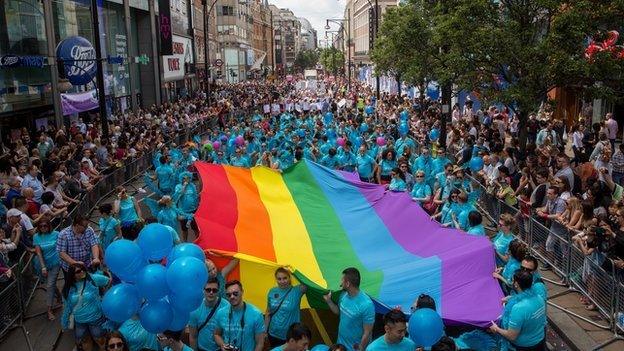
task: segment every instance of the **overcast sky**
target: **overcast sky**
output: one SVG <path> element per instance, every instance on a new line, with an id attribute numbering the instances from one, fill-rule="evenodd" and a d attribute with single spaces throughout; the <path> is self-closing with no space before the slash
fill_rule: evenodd
<path id="1" fill-rule="evenodd" d="M 297 17 L 302 17 L 307 18 L 317 32 L 318 39 L 323 39 L 325 35 L 325 31 L 326 19 L 331 18 L 342 18 L 345 4 L 345 0 L 269 0 L 269 3 L 281 8 L 290 8 Z M 337 24 L 330 24 L 333 30 L 337 29 Z"/>

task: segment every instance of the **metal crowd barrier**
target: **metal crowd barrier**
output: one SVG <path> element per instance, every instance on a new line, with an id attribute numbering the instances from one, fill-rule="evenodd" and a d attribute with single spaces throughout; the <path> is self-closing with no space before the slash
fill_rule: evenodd
<path id="1" fill-rule="evenodd" d="M 560 286 L 567 287 L 565 291 L 548 297 L 552 299 L 573 292 L 581 293 L 588 298 L 591 303 L 595 305 L 599 313 L 608 321 L 607 325 L 601 324 L 578 314 L 565 307 L 557 305 L 551 301 L 547 301 L 548 305 L 563 311 L 573 316 L 604 330 L 609 330 L 613 332 L 613 338 L 595 347 L 595 351 L 618 340 L 624 340 L 620 332 L 624 332 L 624 325 L 618 323 L 618 315 L 624 312 L 624 282 L 618 280 L 613 261 L 609 271 L 605 270 L 602 263 L 610 259 L 597 254 L 585 255 L 579 247 L 575 245 L 572 238 L 575 234 L 556 222 L 543 222 L 532 213 L 527 214 L 499 199 L 481 183 L 470 177 L 473 190 L 480 194 L 476 204 L 477 208 L 491 221 L 497 224 L 501 214 L 510 213 L 516 220 L 515 237 L 527 245 L 531 254 L 539 258 L 542 263 L 548 265 L 562 281 L 554 281 L 544 278 L 543 279 Z"/>
<path id="2" fill-rule="evenodd" d="M 26 329 L 23 322 L 27 319 L 36 315 L 27 316 L 26 311 L 39 284 L 39 276 L 34 268 L 35 256 L 25 251 L 18 262 L 11 267 L 12 277 L 5 280 L 6 274 L 0 282 L 0 343 L 10 330 L 18 328 L 23 332 L 28 350 L 32 351 L 32 346 Z M 100 201 L 107 198 L 114 191 L 117 186 L 125 184 L 143 174 L 152 167 L 153 151 L 149 151 L 137 158 L 125 160 L 124 164 L 120 167 L 111 171 L 95 184 L 91 190 L 81 196 L 80 201 L 71 210 L 66 218 L 62 220 L 55 226 L 55 230 L 59 230 L 71 225 L 74 218 L 79 214 L 83 215 L 89 214 L 99 205 Z M 215 120 L 207 118 L 191 129 L 181 130 L 166 143 L 180 145 L 190 140 L 196 135 L 202 136 L 215 126 Z"/>

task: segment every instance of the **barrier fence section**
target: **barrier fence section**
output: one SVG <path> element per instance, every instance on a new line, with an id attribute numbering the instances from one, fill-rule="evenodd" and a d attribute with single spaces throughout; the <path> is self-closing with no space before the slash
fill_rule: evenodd
<path id="1" fill-rule="evenodd" d="M 535 211 L 528 206 L 521 206 L 522 210 L 515 206 L 511 206 L 496 196 L 495 190 L 486 186 L 470 176 L 472 190 L 479 194 L 476 205 L 483 214 L 496 226 L 501 215 L 506 213 L 513 216 L 517 225 L 514 231 L 516 237 L 527 245 L 531 254 L 539 258 L 542 264 L 548 266 L 561 279 L 553 281 L 543 278 L 554 284 L 567 287 L 566 291 L 553 296 L 549 296 L 549 299 L 575 291 L 580 293 L 587 297 L 608 322 L 608 325 L 603 325 L 569 310 L 550 301 L 548 304 L 600 328 L 613 331 L 614 337 L 594 349 L 598 349 L 618 340 L 624 340 L 618 333 L 624 331 L 622 312 L 624 314 L 624 282 L 620 281 L 613 260 L 596 251 L 591 253 L 585 252 L 575 242 L 575 236 L 579 234 L 571 231 L 559 222 L 552 220 L 546 220 L 536 215 Z"/>
<path id="2" fill-rule="evenodd" d="M 11 329 L 20 328 L 24 334 L 29 350 L 33 350 L 28 335 L 23 323 L 23 320 L 33 316 L 26 316 L 26 311 L 35 292 L 41 280 L 34 267 L 35 256 L 26 251 L 20 258 L 18 262 L 11 266 L 11 276 L 4 274 L 0 275 L 0 343 Z M 68 216 L 57 223 L 54 230 L 59 230 L 71 225 L 74 218 L 78 215 L 86 215 L 91 213 L 99 204 L 102 199 L 106 199 L 115 190 L 117 186 L 125 184 L 148 171 L 152 166 L 154 151 L 150 151 L 135 159 L 127 159 L 123 165 L 112 170 L 106 170 L 107 174 L 87 192 L 81 195 L 80 200 L 71 210 Z M 208 118 L 203 120 L 191 129 L 181 130 L 166 142 L 170 145 L 181 145 L 188 141 L 191 141 L 193 137 L 206 135 L 208 131 L 216 125 L 215 119 Z"/>

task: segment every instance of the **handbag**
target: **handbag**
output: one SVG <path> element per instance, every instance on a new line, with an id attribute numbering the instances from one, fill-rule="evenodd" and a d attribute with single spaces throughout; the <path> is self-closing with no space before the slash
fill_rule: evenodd
<path id="1" fill-rule="evenodd" d="M 291 291 L 292 291 L 293 287 L 291 286 L 279 303 L 275 310 L 271 311 L 269 314 L 269 321 L 266 328 L 267 334 L 268 336 L 269 329 L 272 321 L 272 317 L 278 312 L 282 305 L 285 300 Z"/>

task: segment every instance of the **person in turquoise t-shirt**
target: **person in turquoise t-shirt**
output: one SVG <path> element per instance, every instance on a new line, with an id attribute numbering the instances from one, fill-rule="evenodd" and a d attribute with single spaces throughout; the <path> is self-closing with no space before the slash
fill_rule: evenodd
<path id="1" fill-rule="evenodd" d="M 153 334 L 144 329 L 137 314 L 131 318 L 125 321 L 118 329 L 118 330 L 124 337 L 130 351 L 140 351 L 144 349 L 158 350 L 159 347 L 156 334 Z"/>
<path id="2" fill-rule="evenodd" d="M 405 192 L 407 189 L 407 185 L 404 178 L 405 177 L 399 168 L 394 168 L 390 174 L 391 178 L 390 184 L 388 186 L 388 190 L 396 192 Z"/>
<path id="3" fill-rule="evenodd" d="M 51 230 L 51 224 L 46 220 L 41 220 L 38 224 L 38 230 L 33 239 L 33 244 L 40 264 L 42 277 L 46 278 L 46 301 L 48 309 L 47 316 L 49 320 L 54 320 L 55 318 L 52 308 L 54 303 L 55 294 L 59 299 L 61 295 L 56 285 L 56 283 L 60 270 L 60 258 L 56 248 L 59 232 Z"/>
<path id="4" fill-rule="evenodd" d="M 407 325 L 407 320 L 405 314 L 399 310 L 391 310 L 383 316 L 385 334 L 373 341 L 366 349 L 368 351 L 414 351 L 416 347 L 415 343 L 413 341 L 406 337 Z"/>
<path id="5" fill-rule="evenodd" d="M 496 323 L 492 322 L 490 329 L 491 332 L 499 334 L 503 337 L 511 342 L 511 344 L 517 348 L 524 348 L 534 350 L 545 350 L 546 305 L 544 300 L 535 294 L 531 289 L 533 282 L 533 277 L 531 273 L 523 270 L 518 270 L 514 275 L 514 286 L 518 292 L 515 303 L 511 308 L 508 318 L 508 325 L 506 329 L 499 327 Z"/>
<path id="6" fill-rule="evenodd" d="M 467 232 L 469 234 L 479 236 L 485 236 L 486 234 L 485 230 L 482 224 L 482 216 L 479 211 L 473 210 L 468 215 L 468 224 L 469 224 Z M 460 227 L 458 223 L 456 227 Z"/>
<path id="7" fill-rule="evenodd" d="M 218 295 L 225 299 L 225 289 L 226 279 L 231 272 L 235 269 L 239 262 L 239 259 L 233 258 L 219 271 L 218 269 L 212 260 L 208 259 L 205 260 L 206 267 L 208 271 L 209 279 L 214 278 L 218 279 L 219 285 L 219 291 Z M 208 249 L 207 255 L 217 257 L 225 257 L 218 253 Z"/>
<path id="8" fill-rule="evenodd" d="M 217 345 L 214 341 L 214 332 L 217 322 L 215 316 L 218 311 L 229 308 L 230 303 L 219 295 L 219 280 L 215 277 L 209 279 L 207 283 L 204 287 L 204 299 L 201 305 L 195 311 L 191 312 L 188 325 L 189 327 L 189 344 L 195 350 L 200 350 L 213 351 L 217 349 Z"/>
<path id="9" fill-rule="evenodd" d="M 530 255 L 525 255 L 525 256 L 521 263 L 521 269 L 522 269 L 532 274 L 533 278 L 533 283 L 531 289 L 536 295 L 540 297 L 545 301 L 548 299 L 548 293 L 546 288 L 544 284 L 538 271 L 538 260 L 534 256 Z"/>
<path id="10" fill-rule="evenodd" d="M 375 170 L 376 172 L 377 165 L 375 161 L 371 156 L 367 154 L 366 146 L 360 146 L 358 156 L 356 157 L 357 169 L 359 176 L 362 181 L 372 182 Z"/>
<path id="11" fill-rule="evenodd" d="M 227 283 L 225 287 L 226 292 L 226 296 L 230 303 L 231 307 L 220 310 L 216 314 L 217 325 L 214 332 L 214 340 L 218 347 L 223 351 L 230 351 L 235 348 L 241 351 L 260 351 L 263 349 L 265 328 L 264 323 L 264 318 L 261 311 L 256 307 L 243 301 L 243 288 L 241 282 L 234 280 Z"/>
<path id="12" fill-rule="evenodd" d="M 351 267 L 343 270 L 341 285 L 343 290 L 340 294 L 337 304 L 332 301 L 331 290 L 324 298 L 333 313 L 340 316 L 338 331 L 338 343 L 346 346 L 348 351 L 359 350 L 365 350 L 370 341 L 375 315 L 374 305 L 370 297 L 360 290 L 360 272 L 355 268 Z"/>
<path id="13" fill-rule="evenodd" d="M 102 250 L 106 251 L 109 245 L 117 238 L 121 238 L 122 236 L 120 221 L 112 216 L 112 212 L 113 208 L 111 204 L 102 204 L 98 209 L 102 217 L 99 219 L 98 226 L 100 229 L 99 239 Z"/>
<path id="14" fill-rule="evenodd" d="M 513 216 L 509 214 L 504 214 L 500 216 L 499 223 L 499 231 L 496 235 L 492 240 L 495 249 L 496 255 L 496 263 L 498 267 L 503 267 L 509 258 L 509 254 L 508 251 L 509 245 L 514 238 L 511 228 L 514 222 Z"/>
<path id="15" fill-rule="evenodd" d="M 158 335 L 158 341 L 161 346 L 163 351 L 193 351 L 193 349 L 181 341 L 182 331 L 175 331 L 167 330 Z"/>
<path id="16" fill-rule="evenodd" d="M 290 271 L 280 266 L 275 272 L 275 276 L 278 286 L 270 289 L 267 295 L 267 307 L 265 315 L 265 323 L 270 347 L 275 347 L 286 343 L 287 339 L 287 331 L 292 324 L 300 322 L 300 309 L 301 299 L 307 290 L 305 285 L 292 286 Z"/>
<path id="17" fill-rule="evenodd" d="M 421 206 L 431 200 L 432 192 L 431 187 L 424 181 L 425 177 L 424 171 L 420 170 L 416 171 L 414 179 L 416 179 L 412 189 L 411 194 L 412 199 L 420 204 Z"/>
<path id="18" fill-rule="evenodd" d="M 275 347 L 270 351 L 306 351 L 308 347 L 311 340 L 311 331 L 305 324 L 299 323 L 294 323 L 288 327 L 286 337 L 287 341 L 282 345 Z"/>
<path id="19" fill-rule="evenodd" d="M 162 156 L 160 159 L 161 165 L 155 169 L 155 176 L 158 182 L 158 190 L 164 195 L 171 195 L 173 192 L 176 180 L 175 177 L 175 172 L 174 168 L 170 164 L 168 156 Z"/>
<path id="20" fill-rule="evenodd" d="M 515 239 L 509 245 L 509 258 L 507 262 L 504 267 L 498 268 L 494 271 L 493 277 L 499 280 L 502 284 L 503 290 L 506 294 L 509 294 L 512 288 L 513 277 L 516 271 L 521 268 L 521 262 L 527 253 L 527 249 L 525 245 L 519 240 Z"/>

